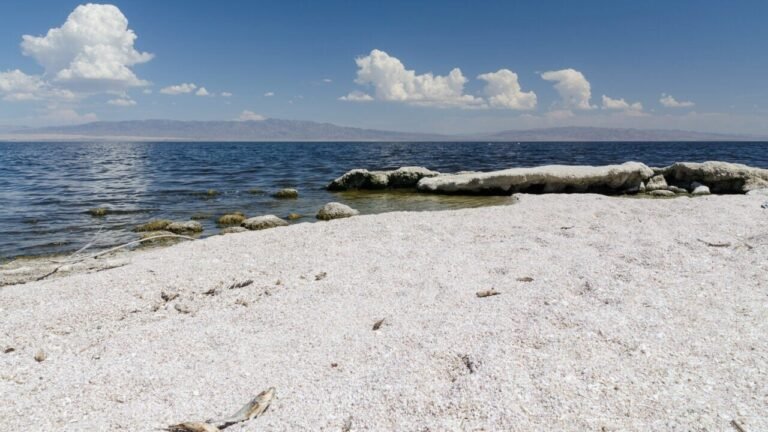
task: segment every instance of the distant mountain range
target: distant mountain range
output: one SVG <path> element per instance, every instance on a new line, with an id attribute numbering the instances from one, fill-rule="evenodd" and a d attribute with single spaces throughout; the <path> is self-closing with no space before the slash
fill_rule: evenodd
<path id="1" fill-rule="evenodd" d="M 339 126 L 328 123 L 294 120 L 267 119 L 258 121 L 198 121 L 146 120 L 85 123 L 81 125 L 22 129 L 0 138 L 18 140 L 30 139 L 63 140 L 88 139 L 123 140 L 245 141 L 745 141 L 767 139 L 763 137 L 745 135 L 705 133 L 676 130 L 656 130 L 588 127 L 564 127 L 522 130 L 509 130 L 496 133 L 457 135 L 398 132 Z"/>

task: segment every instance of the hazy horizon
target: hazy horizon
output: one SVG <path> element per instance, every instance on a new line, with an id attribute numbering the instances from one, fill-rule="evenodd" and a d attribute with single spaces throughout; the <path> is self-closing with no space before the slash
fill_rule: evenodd
<path id="1" fill-rule="evenodd" d="M 372 4 L 339 2 L 235 3 L 186 2 L 184 8 L 172 3 L 116 1 L 105 4 L 83 4 L 77 1 L 33 0 L 22 4 L 4 3 L 0 7 L 5 23 L 0 29 L 0 129 L 68 125 L 99 121 L 158 119 L 211 121 L 274 118 L 323 122 L 351 127 L 417 133 L 470 134 L 567 126 L 678 130 L 732 134 L 768 135 L 768 115 L 763 107 L 766 94 L 762 74 L 768 64 L 762 42 L 768 34 L 760 19 L 768 10 L 768 4 L 749 1 L 723 7 L 719 1 L 701 1 L 694 8 L 685 4 L 653 1 L 640 4 L 551 2 L 546 4 L 492 1 L 470 7 L 459 1 Z"/>

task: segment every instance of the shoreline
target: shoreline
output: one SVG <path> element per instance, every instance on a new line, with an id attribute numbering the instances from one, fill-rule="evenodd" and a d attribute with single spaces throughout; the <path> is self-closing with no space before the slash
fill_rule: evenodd
<path id="1" fill-rule="evenodd" d="M 396 212 L 214 237 L 132 255 L 127 265 L 113 269 L 0 288 L 1 348 L 14 350 L 0 355 L 0 393 L 10 396 L 0 408 L 0 417 L 8 429 L 151 430 L 179 422 L 225 415 L 262 390 L 274 385 L 278 396 L 264 415 L 241 426 L 240 430 L 339 430 L 349 421 L 352 430 L 571 430 L 728 429 L 733 419 L 748 430 L 766 430 L 763 384 L 768 381 L 768 313 L 765 308 L 768 247 L 768 217 L 760 196 L 711 196 L 688 199 L 623 200 L 593 194 L 522 195 L 516 205 L 435 212 Z M 480 299 L 476 292 L 493 288 L 502 294 Z M 40 363 L 33 358 L 40 350 L 47 355 Z M 370 327 L 384 318 L 377 331 Z"/>

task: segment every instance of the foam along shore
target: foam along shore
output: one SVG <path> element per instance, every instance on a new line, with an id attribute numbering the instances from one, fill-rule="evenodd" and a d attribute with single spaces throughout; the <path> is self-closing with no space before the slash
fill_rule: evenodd
<path id="1" fill-rule="evenodd" d="M 699 187 L 700 194 L 711 193 L 729 194 L 746 193 L 753 190 L 768 189 L 768 170 L 739 164 L 715 161 L 701 163 L 681 162 L 662 168 L 652 168 L 640 162 L 627 162 L 619 165 L 591 166 L 552 165 L 527 168 L 517 168 L 488 172 L 466 172 L 451 174 L 444 174 L 421 167 L 404 167 L 390 171 L 370 171 L 363 169 L 354 169 L 334 180 L 326 188 L 331 190 L 401 188 L 416 188 L 419 192 L 434 193 L 484 195 L 507 195 L 515 193 L 581 193 L 630 194 L 645 193 L 647 184 L 662 185 L 651 190 L 667 190 L 673 193 L 693 193 Z"/>
<path id="2" fill-rule="evenodd" d="M 6 430 L 153 430 L 186 421 L 224 417 L 262 390 L 274 387 L 277 394 L 267 413 L 231 428 L 235 430 L 730 430 L 732 420 L 748 431 L 768 430 L 764 389 L 768 378 L 768 286 L 768 210 L 760 209 L 765 197 L 736 195 L 660 200 L 633 200 L 587 194 L 522 196 L 516 205 L 440 212 L 390 213 L 220 236 L 130 255 L 129 264 L 115 269 L 0 288 L 0 418 Z"/>

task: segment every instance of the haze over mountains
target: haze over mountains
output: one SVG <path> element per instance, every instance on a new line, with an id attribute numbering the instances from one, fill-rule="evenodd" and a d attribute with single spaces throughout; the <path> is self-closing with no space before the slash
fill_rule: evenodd
<path id="1" fill-rule="evenodd" d="M 500 132 L 458 135 L 415 133 L 377 130 L 340 126 L 332 124 L 308 121 L 275 119 L 271 118 L 257 121 L 188 121 L 166 120 L 102 121 L 70 126 L 19 129 L 2 138 L 16 140 L 32 139 L 71 140 L 82 138 L 112 140 L 117 139 L 207 141 L 743 141 L 760 140 L 766 138 L 746 135 L 706 133 L 689 131 L 585 127 L 564 127 L 522 130 L 509 130 Z"/>

